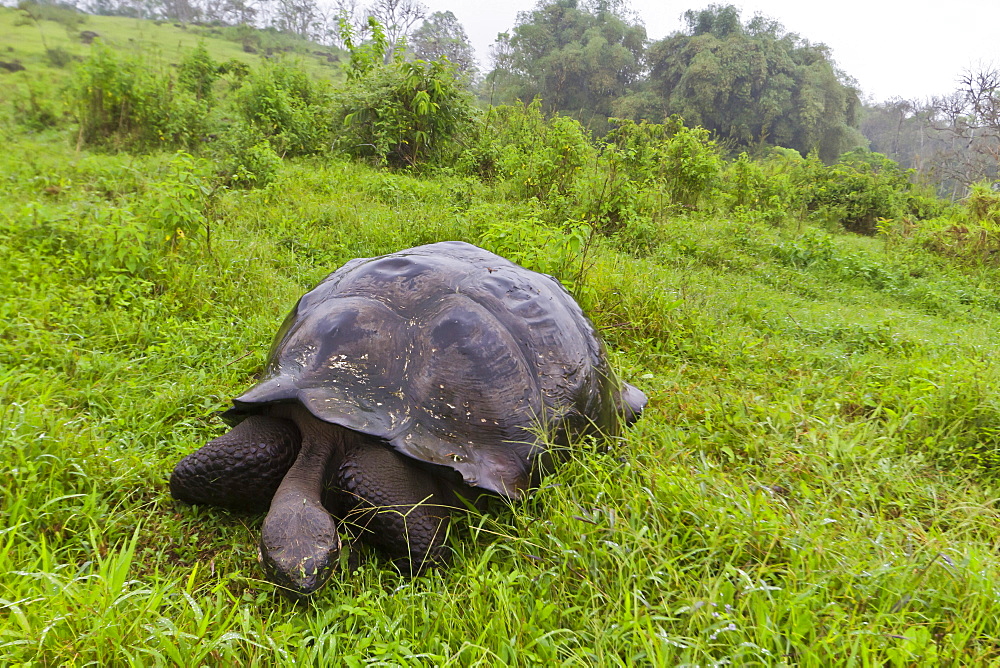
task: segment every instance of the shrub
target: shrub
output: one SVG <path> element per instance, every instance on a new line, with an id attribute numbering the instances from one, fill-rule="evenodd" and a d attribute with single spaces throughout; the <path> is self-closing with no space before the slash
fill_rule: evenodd
<path id="1" fill-rule="evenodd" d="M 282 61 L 265 61 L 246 78 L 236 94 L 236 106 L 246 123 L 268 140 L 276 153 L 282 156 L 291 156 L 317 153 L 327 149 L 331 140 L 328 93 L 301 68 Z"/>
<path id="2" fill-rule="evenodd" d="M 263 134 L 251 127 L 237 123 L 236 126 L 223 135 L 220 141 L 219 172 L 225 182 L 230 186 L 240 188 L 262 188 L 272 182 L 281 166 L 281 159 L 275 152 L 271 144 Z"/>
<path id="3" fill-rule="evenodd" d="M 50 48 L 46 49 L 46 57 L 50 64 L 58 68 L 64 68 L 72 62 L 73 58 L 72 54 L 60 47 L 55 48 Z"/>
<path id="4" fill-rule="evenodd" d="M 582 125 L 576 119 L 560 116 L 544 119 L 540 110 L 540 102 L 536 101 L 529 105 L 499 108 L 495 110 L 498 127 L 495 139 L 500 145 L 499 173 L 507 179 L 514 193 L 520 197 L 535 198 L 546 204 L 569 194 L 580 169 L 593 160 L 597 153 Z"/>
<path id="5" fill-rule="evenodd" d="M 115 148 L 144 149 L 172 147 L 192 147 L 205 133 L 207 107 L 187 90 L 177 88 L 169 75 L 156 72 L 139 59 L 120 55 L 103 44 L 97 44 L 79 69 L 71 94 L 74 114 L 80 125 L 80 138 L 83 143 L 109 146 Z"/>
<path id="6" fill-rule="evenodd" d="M 1000 226 L 1000 192 L 994 189 L 992 184 L 988 182 L 981 182 L 973 185 L 964 203 L 970 222 L 995 226 Z"/>
<path id="7" fill-rule="evenodd" d="M 219 76 L 220 72 L 220 67 L 210 56 L 203 42 L 200 42 L 196 48 L 188 53 L 182 60 L 178 69 L 178 83 L 187 90 L 194 94 L 195 98 L 211 105 L 213 98 L 212 86 Z"/>
<path id="8" fill-rule="evenodd" d="M 43 84 L 38 81 L 27 79 L 24 87 L 17 87 L 12 98 L 12 102 L 17 122 L 32 130 L 40 130 L 58 125 L 62 115 L 55 96 L 50 90 L 46 90 Z"/>
<path id="9" fill-rule="evenodd" d="M 711 139 L 709 131 L 701 127 L 689 128 L 681 124 L 664 148 L 660 169 L 670 198 L 675 203 L 695 209 L 708 198 L 718 184 L 722 173 L 723 162 L 716 143 Z"/>
<path id="10" fill-rule="evenodd" d="M 351 54 L 348 70 L 348 83 L 337 96 L 334 115 L 342 128 L 337 137 L 336 146 L 345 153 L 372 161 L 376 164 L 397 167 L 412 167 L 423 163 L 452 164 L 459 153 L 458 137 L 471 128 L 476 114 L 471 95 L 461 87 L 459 72 L 446 60 L 402 62 L 401 54 L 391 55 L 387 64 L 388 43 L 378 21 L 370 20 L 373 39 L 360 46 L 354 44 L 350 31 L 343 25 L 342 32 L 345 43 Z"/>
<path id="11" fill-rule="evenodd" d="M 762 222 L 773 225 L 777 225 L 783 222 L 795 211 L 799 198 L 790 173 L 783 168 L 782 160 L 752 161 L 746 153 L 741 153 L 736 160 L 727 165 L 724 176 L 725 190 L 723 194 L 727 207 L 736 219 L 745 222 Z"/>
<path id="12" fill-rule="evenodd" d="M 703 129 L 685 127 L 679 118 L 671 118 L 667 124 L 638 123 L 614 118 L 615 127 L 598 145 L 577 120 L 559 115 L 547 119 L 542 115 L 540 100 L 530 103 L 492 108 L 479 133 L 476 144 L 464 153 L 476 172 L 505 179 L 511 196 L 534 199 L 543 205 L 542 216 L 550 223 L 562 224 L 578 220 L 607 236 L 620 235 L 647 248 L 654 239 L 654 221 L 667 211 L 686 210 L 711 201 L 719 183 L 723 162 L 716 146 Z"/>
<path id="13" fill-rule="evenodd" d="M 881 154 L 859 149 L 843 155 L 837 163 L 819 172 L 812 183 L 809 207 L 816 217 L 838 222 L 848 231 L 870 236 L 877 233 L 880 219 L 893 219 L 906 214 L 907 197 L 912 187 L 910 179 L 913 170 L 902 170 L 898 164 Z"/>

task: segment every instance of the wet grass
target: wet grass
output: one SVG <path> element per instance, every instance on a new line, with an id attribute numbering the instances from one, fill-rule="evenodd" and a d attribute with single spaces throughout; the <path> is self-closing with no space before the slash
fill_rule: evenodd
<path id="1" fill-rule="evenodd" d="M 361 664 L 442 665 L 985 665 L 998 661 L 997 463 L 1000 300 L 995 271 L 959 269 L 923 252 L 808 228 L 783 230 L 706 217 L 659 220 L 655 240 L 641 256 L 612 240 L 594 238 L 584 260 L 562 245 L 540 254 L 529 243 L 557 238 L 531 218 L 531 206 L 511 205 L 481 183 L 445 177 L 418 180 L 333 160 L 286 163 L 275 183 L 260 191 L 217 191 L 182 222 L 183 237 L 156 218 L 183 185 L 171 177 L 177 158 L 96 155 L 72 150 L 70 136 L 14 136 L 0 160 L 7 196 L 0 205 L 0 592 L 0 662 L 46 665 Z M 302 292 L 346 260 L 445 239 L 463 239 L 563 274 L 603 332 L 622 375 L 651 397 L 645 417 L 619 441 L 585 442 L 530 500 L 460 519 L 452 531 L 453 564 L 411 581 L 374 557 L 346 569 L 306 606 L 293 606 L 263 581 L 254 557 L 260 517 L 185 506 L 170 499 L 165 482 L 175 461 L 225 429 L 214 413 L 254 380 L 277 324 Z"/>

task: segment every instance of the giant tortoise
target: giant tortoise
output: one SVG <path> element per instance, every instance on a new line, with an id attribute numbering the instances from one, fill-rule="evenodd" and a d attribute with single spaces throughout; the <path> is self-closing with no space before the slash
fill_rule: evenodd
<path id="1" fill-rule="evenodd" d="M 358 538 L 375 546 L 411 572 L 442 556 L 448 515 L 482 492 L 518 499 L 533 483 L 539 470 L 557 459 L 554 454 L 585 433 L 617 434 L 620 424 L 637 419 L 647 400 L 641 391 L 615 378 L 599 336 L 576 302 L 556 279 L 526 269 L 465 242 L 439 242 L 379 257 L 351 260 L 302 297 L 277 332 L 263 377 L 222 415 L 234 428 L 178 462 L 170 481 L 171 494 L 182 501 L 266 512 L 258 550 L 267 576 L 295 598 L 313 593 L 329 578 L 341 549 L 337 520 L 354 525 Z"/>

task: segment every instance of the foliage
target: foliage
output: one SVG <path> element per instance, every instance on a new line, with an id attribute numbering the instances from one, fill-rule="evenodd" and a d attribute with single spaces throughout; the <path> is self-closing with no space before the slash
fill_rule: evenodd
<path id="1" fill-rule="evenodd" d="M 417 60 L 432 61 L 444 59 L 454 65 L 457 72 L 470 81 L 476 77 L 478 73 L 474 49 L 463 27 L 451 11 L 433 13 L 410 35 L 409 46 Z"/>
<path id="2" fill-rule="evenodd" d="M 661 99 L 662 114 L 679 114 L 691 123 L 705 127 L 739 149 L 752 150 L 763 144 L 792 148 L 804 154 L 816 149 L 826 162 L 833 162 L 840 154 L 864 142 L 856 129 L 860 104 L 855 87 L 834 66 L 832 57 L 826 46 L 813 44 L 785 31 L 781 24 L 758 15 L 743 25 L 739 19 L 739 11 L 731 6 L 713 5 L 704 10 L 685 13 L 688 28 L 651 45 L 646 54 L 650 69 L 647 87 Z"/>
<path id="3" fill-rule="evenodd" d="M 178 69 L 178 83 L 184 88 L 193 93 L 196 99 L 202 100 L 211 105 L 214 97 L 212 89 L 214 83 L 218 78 L 220 71 L 220 66 L 210 56 L 202 41 L 195 49 L 187 53 L 180 63 Z"/>
<path id="4" fill-rule="evenodd" d="M 79 135 L 83 143 L 118 148 L 148 149 L 193 146 L 205 134 L 207 110 L 205 103 L 183 88 L 176 87 L 170 75 L 153 70 L 148 63 L 136 57 L 125 56 L 102 44 L 97 44 L 80 67 L 72 89 L 73 112 L 80 126 Z"/>
<path id="5" fill-rule="evenodd" d="M 743 152 L 726 166 L 722 181 L 725 189 L 722 194 L 727 208 L 737 220 L 749 222 L 761 222 L 773 225 L 779 225 L 801 211 L 804 199 L 793 180 L 793 173 L 785 162 L 775 159 L 756 161 L 751 160 L 747 153 Z"/>
<path id="6" fill-rule="evenodd" d="M 225 133 L 220 139 L 219 172 L 224 182 L 230 186 L 240 188 L 264 188 L 273 181 L 281 168 L 281 159 L 274 150 L 270 141 L 260 132 L 250 126 L 238 124 Z"/>
<path id="7" fill-rule="evenodd" d="M 412 167 L 429 162 L 447 164 L 458 151 L 457 138 L 472 126 L 476 114 L 470 95 L 462 88 L 455 68 L 446 60 L 404 62 L 399 52 L 386 64 L 390 46 L 378 23 L 372 20 L 373 39 L 367 44 L 356 46 L 350 33 L 345 31 L 343 40 L 351 54 L 347 85 L 338 92 L 334 105 L 333 118 L 342 127 L 336 138 L 336 147 L 349 155 L 368 159 L 377 164 L 398 167 Z"/>
<path id="8" fill-rule="evenodd" d="M 45 85 L 37 81 L 27 80 L 24 85 L 16 88 L 11 100 L 17 122 L 33 130 L 41 130 L 58 125 L 63 118 L 62 107 L 62 102 L 57 95 L 46 89 Z"/>
<path id="9" fill-rule="evenodd" d="M 268 140 L 276 153 L 282 156 L 295 156 L 317 153 L 328 149 L 331 141 L 332 128 L 329 116 L 329 91 L 313 79 L 301 68 L 282 60 L 262 62 L 249 76 L 245 77 L 240 88 L 235 92 L 235 105 L 247 125 Z"/>
<path id="10" fill-rule="evenodd" d="M 575 0 L 546 0 L 530 12 L 520 12 L 512 32 L 499 35 L 496 57 L 496 67 L 489 77 L 497 90 L 497 101 L 508 103 L 541 97 L 546 112 L 574 116 L 588 124 L 602 129 L 606 119 L 613 115 L 614 102 L 639 80 L 642 69 L 642 56 L 647 34 L 641 24 L 630 20 L 624 13 L 622 6 L 607 2 L 579 3 Z"/>
<path id="11" fill-rule="evenodd" d="M 911 187 L 911 172 L 900 169 L 898 165 L 881 154 L 858 150 L 844 155 L 837 163 L 822 171 L 813 182 L 808 207 L 820 219 L 839 221 L 846 230 L 872 236 L 878 232 L 879 219 L 891 219 L 899 217 L 906 213 L 907 195 Z"/>
<path id="12" fill-rule="evenodd" d="M 904 245 L 918 245 L 960 262 L 978 266 L 996 266 L 1000 261 L 1000 195 L 989 181 L 972 184 L 969 195 L 960 206 L 954 207 L 935 218 L 921 221 L 920 225 L 892 226 L 884 231 L 892 241 Z"/>
<path id="13" fill-rule="evenodd" d="M 489 166 L 489 175 L 501 179 L 512 198 L 531 198 L 544 206 L 544 217 L 550 222 L 572 224 L 581 222 L 608 236 L 632 229 L 630 235 L 667 212 L 691 211 L 702 205 L 712 206 L 724 162 L 706 130 L 686 127 L 679 118 L 662 125 L 613 119 L 615 127 L 601 142 L 594 142 L 578 120 L 563 116 L 543 117 L 540 100 L 528 105 L 501 106 L 491 109 L 477 142 L 465 156 L 479 171 Z"/>
<path id="14" fill-rule="evenodd" d="M 980 182 L 973 185 L 965 202 L 965 207 L 971 222 L 983 225 L 989 225 L 1000 227 L 1000 193 L 991 182 Z"/>
<path id="15" fill-rule="evenodd" d="M 528 105 L 517 105 L 493 108 L 490 120 L 493 136 L 489 139 L 499 147 L 498 172 L 508 181 L 516 197 L 543 199 L 568 195 L 580 169 L 593 160 L 596 152 L 587 133 L 578 121 L 568 117 L 556 116 L 546 119 L 542 114 L 540 100 Z"/>

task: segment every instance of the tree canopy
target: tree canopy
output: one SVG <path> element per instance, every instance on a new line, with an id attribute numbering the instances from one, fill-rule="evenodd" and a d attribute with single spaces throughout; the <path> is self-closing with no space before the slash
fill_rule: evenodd
<path id="1" fill-rule="evenodd" d="M 462 25 L 451 11 L 432 13 L 413 33 L 410 38 L 410 47 L 418 59 L 430 61 L 445 58 L 455 66 L 457 70 L 471 78 L 478 72 L 474 50 Z"/>
<path id="2" fill-rule="evenodd" d="M 587 120 L 603 120 L 612 115 L 615 100 L 623 96 L 639 81 L 642 71 L 642 57 L 646 40 L 645 27 L 627 16 L 622 3 L 597 0 L 582 3 L 577 0 L 542 0 L 532 12 L 520 12 L 513 31 L 500 35 L 496 47 L 496 66 L 493 76 L 499 101 L 530 100 L 539 95 L 547 112 L 571 115 Z"/>
<path id="3" fill-rule="evenodd" d="M 781 24 L 758 14 L 745 23 L 740 20 L 739 10 L 732 6 L 713 5 L 705 9 L 685 12 L 686 30 L 649 45 L 646 56 L 649 69 L 647 85 L 648 97 L 659 103 L 663 115 L 679 114 L 692 124 L 700 124 L 740 149 L 766 144 L 795 149 L 803 153 L 816 150 L 826 162 L 864 142 L 856 130 L 860 101 L 853 83 L 835 67 L 828 48 L 786 32 Z"/>

